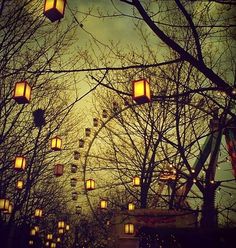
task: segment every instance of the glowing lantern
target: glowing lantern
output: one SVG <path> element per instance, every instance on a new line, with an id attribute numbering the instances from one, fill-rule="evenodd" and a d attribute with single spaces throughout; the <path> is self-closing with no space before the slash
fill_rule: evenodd
<path id="1" fill-rule="evenodd" d="M 21 104 L 25 104 L 30 102 L 31 94 L 31 86 L 25 81 L 21 81 L 23 82 L 17 82 L 15 85 L 13 96 L 13 98 L 17 103 Z"/>
<path id="2" fill-rule="evenodd" d="M 59 243 L 60 241 L 61 243 L 61 238 L 59 236 L 56 241 Z"/>
<path id="3" fill-rule="evenodd" d="M 15 169 L 21 171 L 19 170 L 24 170 L 26 165 L 26 161 L 25 157 L 21 156 L 16 156 L 14 164 L 14 167 Z"/>
<path id="4" fill-rule="evenodd" d="M 78 198 L 78 193 L 76 192 L 72 192 L 72 200 L 77 200 Z"/>
<path id="5" fill-rule="evenodd" d="M 76 187 L 77 181 L 77 179 L 75 178 L 71 178 L 71 183 L 70 181 L 71 187 Z"/>
<path id="6" fill-rule="evenodd" d="M 51 149 L 55 151 L 57 151 L 61 150 L 62 146 L 62 139 L 56 136 L 57 137 L 52 138 L 51 143 Z"/>
<path id="7" fill-rule="evenodd" d="M 136 175 L 133 179 L 133 186 L 137 186 L 136 187 L 140 186 L 140 178 L 137 176 Z"/>
<path id="8" fill-rule="evenodd" d="M 58 234 L 63 234 L 64 233 L 64 229 L 63 228 L 59 228 L 61 229 L 58 229 Z"/>
<path id="9" fill-rule="evenodd" d="M 63 221 L 59 221 L 58 224 L 58 228 L 65 228 L 65 222 Z"/>
<path id="10" fill-rule="evenodd" d="M 90 137 L 91 131 L 91 129 L 89 128 L 85 128 L 85 133 L 86 137 Z"/>
<path id="11" fill-rule="evenodd" d="M 71 173 L 76 173 L 77 171 L 77 165 L 75 164 L 71 164 Z"/>
<path id="12" fill-rule="evenodd" d="M 95 188 L 95 181 L 93 179 L 89 179 L 87 180 L 86 181 L 86 190 L 94 190 Z"/>
<path id="13" fill-rule="evenodd" d="M 40 217 L 38 218 L 42 217 L 42 209 L 37 208 L 36 210 L 35 208 L 35 217 Z"/>
<path id="14" fill-rule="evenodd" d="M 131 211 L 135 209 L 135 205 L 133 203 L 129 203 L 128 206 L 128 210 Z"/>
<path id="15" fill-rule="evenodd" d="M 10 201 L 6 199 L 0 199 L 0 210 L 7 211 L 9 209 Z"/>
<path id="16" fill-rule="evenodd" d="M 45 246 L 49 246 L 50 243 L 47 241 L 45 244 Z"/>
<path id="17" fill-rule="evenodd" d="M 47 234 L 47 238 L 46 236 L 47 240 L 52 240 L 53 236 L 52 234 Z"/>
<path id="18" fill-rule="evenodd" d="M 34 241 L 33 243 L 33 240 L 29 240 L 29 245 L 33 245 Z"/>
<path id="19" fill-rule="evenodd" d="M 80 156 L 80 153 L 78 151 L 74 151 L 74 158 L 75 160 L 79 160 Z"/>
<path id="20" fill-rule="evenodd" d="M 35 226 L 34 228 L 36 232 L 39 232 L 39 226 Z"/>
<path id="21" fill-rule="evenodd" d="M 16 187 L 18 190 L 22 190 L 24 185 L 24 182 L 22 180 L 18 180 L 16 183 Z"/>
<path id="22" fill-rule="evenodd" d="M 83 139 L 79 139 L 79 148 L 83 148 L 84 146 L 84 140 Z"/>
<path id="23" fill-rule="evenodd" d="M 51 248 L 56 248 L 56 243 L 51 243 Z"/>
<path id="24" fill-rule="evenodd" d="M 103 110 L 102 115 L 103 118 L 107 118 L 108 117 L 108 113 L 107 110 Z"/>
<path id="25" fill-rule="evenodd" d="M 150 102 L 151 98 L 150 88 L 149 81 L 148 83 L 147 79 L 141 79 L 132 82 L 133 92 L 133 100 L 134 100 L 139 104 Z"/>
<path id="26" fill-rule="evenodd" d="M 59 20 L 64 17 L 65 8 L 66 2 L 66 0 L 45 0 L 44 7 L 44 15 L 52 22 Z"/>
<path id="27" fill-rule="evenodd" d="M 134 224 L 130 223 L 126 223 L 125 225 L 124 223 L 124 233 L 127 234 L 131 235 L 134 234 L 135 227 L 134 229 Z"/>
<path id="28" fill-rule="evenodd" d="M 33 229 L 31 229 L 30 234 L 31 236 L 35 236 L 36 235 L 36 231 L 33 227 Z"/>
<path id="29" fill-rule="evenodd" d="M 67 224 L 65 230 L 68 231 L 70 230 L 70 228 L 69 224 Z"/>
<path id="30" fill-rule="evenodd" d="M 58 177 L 63 175 L 64 168 L 64 165 L 60 164 L 56 164 L 54 168 L 54 174 L 57 178 Z"/>
<path id="31" fill-rule="evenodd" d="M 100 208 L 103 209 L 107 209 L 108 204 L 107 200 L 104 200 L 104 199 L 100 201 Z"/>
<path id="32" fill-rule="evenodd" d="M 13 206 L 10 202 L 8 208 L 8 209 L 3 211 L 4 214 L 11 214 L 13 209 Z"/>
<path id="33" fill-rule="evenodd" d="M 97 118 L 93 118 L 93 125 L 94 127 L 98 127 L 98 119 Z"/>

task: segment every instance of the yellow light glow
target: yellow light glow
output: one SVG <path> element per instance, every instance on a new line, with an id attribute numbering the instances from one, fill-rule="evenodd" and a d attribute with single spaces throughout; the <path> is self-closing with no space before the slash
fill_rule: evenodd
<path id="1" fill-rule="evenodd" d="M 56 248 L 56 243 L 51 243 L 51 248 Z"/>
<path id="2" fill-rule="evenodd" d="M 70 228 L 69 224 L 67 224 L 65 229 L 67 230 L 65 231 L 69 231 L 70 229 Z"/>
<path id="3" fill-rule="evenodd" d="M 44 15 L 48 17 L 52 22 L 59 20 L 62 18 L 63 18 L 65 9 L 66 1 L 67 0 L 45 0 L 44 9 Z"/>
<path id="4" fill-rule="evenodd" d="M 33 229 L 31 229 L 30 234 L 31 236 L 35 236 L 36 235 L 36 231 L 33 227 Z"/>
<path id="5" fill-rule="evenodd" d="M 25 81 L 21 81 L 23 82 L 17 82 L 15 85 L 13 96 L 13 99 L 18 103 L 22 104 L 29 103 L 31 96 L 31 86 Z"/>
<path id="6" fill-rule="evenodd" d="M 58 228 L 58 233 L 61 234 L 65 233 L 64 232 L 64 229 L 60 228 L 59 230 Z"/>
<path id="7" fill-rule="evenodd" d="M 57 178 L 58 177 L 63 175 L 64 168 L 64 165 L 60 164 L 56 164 L 54 168 L 54 174 Z"/>
<path id="8" fill-rule="evenodd" d="M 47 234 L 47 240 L 52 240 L 53 236 L 52 234 Z"/>
<path id="9" fill-rule="evenodd" d="M 45 4 L 44 11 L 47 11 L 53 8 L 54 6 L 54 1 L 56 0 L 45 0 Z"/>
<path id="10" fill-rule="evenodd" d="M 133 186 L 140 186 L 140 178 L 136 176 L 136 177 L 133 178 Z"/>
<path id="11" fill-rule="evenodd" d="M 58 224 L 58 228 L 64 228 L 65 226 L 65 222 L 63 221 L 59 221 Z"/>
<path id="12" fill-rule="evenodd" d="M 35 226 L 34 228 L 37 233 L 39 230 L 39 226 Z"/>
<path id="13" fill-rule="evenodd" d="M 125 234 L 134 234 L 134 224 L 130 223 L 128 223 L 124 225 L 124 230 Z"/>
<path id="14" fill-rule="evenodd" d="M 57 239 L 58 244 L 60 241 L 61 243 L 61 238 L 59 236 Z"/>
<path id="15" fill-rule="evenodd" d="M 107 209 L 108 203 L 106 200 L 101 200 L 100 203 L 100 208 L 103 209 Z"/>
<path id="16" fill-rule="evenodd" d="M 35 209 L 35 217 L 42 217 L 42 209 Z"/>
<path id="17" fill-rule="evenodd" d="M 20 190 L 23 189 L 24 182 L 22 180 L 18 180 L 16 184 L 16 188 Z"/>
<path id="18" fill-rule="evenodd" d="M 29 245 L 33 245 L 33 240 L 29 240 Z"/>
<path id="19" fill-rule="evenodd" d="M 16 156 L 14 164 L 14 168 L 17 170 L 24 170 L 26 165 L 26 159 L 24 157 L 20 156 Z"/>
<path id="20" fill-rule="evenodd" d="M 86 182 L 86 188 L 87 190 L 91 190 L 95 189 L 95 181 L 92 179 L 88 179 Z"/>
<path id="21" fill-rule="evenodd" d="M 8 210 L 10 203 L 10 201 L 6 199 L 0 199 L 0 210 Z"/>
<path id="22" fill-rule="evenodd" d="M 52 138 L 51 143 L 51 149 L 55 151 L 57 151 L 61 150 L 62 144 L 62 139 L 56 136 L 57 137 Z"/>
<path id="23" fill-rule="evenodd" d="M 129 203 L 128 206 L 128 210 L 131 211 L 135 209 L 135 205 L 133 203 Z"/>
<path id="24" fill-rule="evenodd" d="M 133 99 L 138 103 L 145 103 L 150 101 L 151 99 L 150 85 L 146 79 L 143 79 L 139 80 L 133 81 Z"/>

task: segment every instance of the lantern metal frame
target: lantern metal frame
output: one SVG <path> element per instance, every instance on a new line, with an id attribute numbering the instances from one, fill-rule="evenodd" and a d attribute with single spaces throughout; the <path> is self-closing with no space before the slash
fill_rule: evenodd
<path id="1" fill-rule="evenodd" d="M 7 199 L 1 198 L 0 201 L 0 210 L 5 211 L 7 211 L 9 207 L 10 203 L 11 202 Z"/>
<path id="2" fill-rule="evenodd" d="M 63 18 L 65 13 L 66 1 L 67 0 L 53 0 L 53 4 L 52 4 L 51 8 L 50 8 L 46 10 L 47 4 L 48 4 L 48 0 L 45 0 L 44 3 L 44 15 L 52 22 L 58 21 L 59 20 Z M 60 2 L 63 2 L 63 7 L 62 12 L 57 8 L 58 6 L 57 7 L 58 2 L 60 5 Z"/>
<path id="3" fill-rule="evenodd" d="M 95 180 L 91 179 L 87 179 L 86 181 L 86 185 L 85 186 L 87 191 L 90 191 L 95 189 Z"/>
<path id="4" fill-rule="evenodd" d="M 34 216 L 37 218 L 41 218 L 43 213 L 42 209 L 38 208 L 37 209 L 36 207 Z"/>
<path id="5" fill-rule="evenodd" d="M 23 80 L 24 81 L 16 82 L 15 85 L 13 95 L 13 99 L 19 104 L 26 104 L 30 102 L 31 98 L 31 92 L 32 88 L 31 87 L 27 81 Z"/>
<path id="6" fill-rule="evenodd" d="M 145 78 L 141 79 L 132 81 L 132 97 L 134 101 L 138 104 L 140 104 L 147 103 L 151 101 L 151 93 L 149 81 Z M 141 82 L 143 83 L 143 94 L 141 95 L 136 96 L 136 92 L 135 92 L 137 88 L 136 88 L 138 83 L 142 83 Z"/>
<path id="7" fill-rule="evenodd" d="M 23 156 L 16 156 L 14 162 L 14 169 L 18 171 L 21 171 L 25 170 L 26 164 L 26 158 Z"/>
<path id="8" fill-rule="evenodd" d="M 135 187 L 139 187 L 141 183 L 141 181 L 140 177 L 136 176 L 134 177 L 133 178 L 133 186 Z"/>
<path id="9" fill-rule="evenodd" d="M 133 223 L 125 223 L 124 226 L 124 233 L 128 235 L 134 235 L 135 231 L 135 227 Z"/>
<path id="10" fill-rule="evenodd" d="M 51 149 L 54 151 L 58 151 L 62 150 L 62 139 L 60 137 L 56 136 L 52 138 L 51 141 Z"/>
<path id="11" fill-rule="evenodd" d="M 16 183 L 16 187 L 18 190 L 22 190 L 24 186 L 24 181 L 22 180 L 18 180 Z"/>

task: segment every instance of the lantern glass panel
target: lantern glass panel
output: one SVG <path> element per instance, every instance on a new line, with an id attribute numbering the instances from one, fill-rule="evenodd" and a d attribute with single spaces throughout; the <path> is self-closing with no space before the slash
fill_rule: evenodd
<path id="1" fill-rule="evenodd" d="M 21 82 L 17 82 L 15 85 L 14 93 L 13 98 L 19 103 L 29 103 L 31 95 L 31 86 L 25 81 Z"/>
<path id="2" fill-rule="evenodd" d="M 53 139 L 52 137 L 51 144 L 51 149 L 53 150 L 57 150 L 55 151 L 60 150 L 61 150 L 62 144 L 62 139 L 58 137 L 54 137 Z"/>
<path id="3" fill-rule="evenodd" d="M 134 224 L 128 223 L 126 225 L 125 223 L 124 230 L 125 234 L 134 234 Z"/>
<path id="4" fill-rule="evenodd" d="M 136 186 L 140 186 L 140 178 L 136 176 L 136 177 L 133 178 L 133 185 Z"/>
<path id="5" fill-rule="evenodd" d="M 65 226 L 65 222 L 63 221 L 59 221 L 58 224 L 58 228 L 64 228 Z"/>
<path id="6" fill-rule="evenodd" d="M 45 5 L 44 10 L 45 12 L 53 8 L 54 6 L 54 4 L 55 0 L 45 0 Z"/>
<path id="7" fill-rule="evenodd" d="M 150 86 L 147 80 L 145 79 L 140 79 L 142 80 L 133 81 L 133 99 L 138 103 L 145 103 L 150 101 L 151 97 Z"/>
<path id="8" fill-rule="evenodd" d="M 58 233 L 61 234 L 65 233 L 64 232 L 64 229 L 60 228 L 59 230 L 58 228 Z"/>
<path id="9" fill-rule="evenodd" d="M 35 229 L 31 229 L 30 234 L 31 236 L 35 236 L 36 234 L 36 230 Z"/>
<path id="10" fill-rule="evenodd" d="M 21 189 L 19 190 L 23 189 L 23 184 L 24 184 L 22 180 L 18 180 L 16 184 L 17 189 Z"/>
<path id="11" fill-rule="evenodd" d="M 106 209 L 108 204 L 109 203 L 105 200 L 101 200 L 100 203 L 100 208 L 102 209 Z"/>
<path id="12" fill-rule="evenodd" d="M 88 179 L 86 182 L 86 189 L 89 190 L 93 190 L 95 187 L 95 181 L 92 179 Z"/>
<path id="13" fill-rule="evenodd" d="M 66 231 L 69 231 L 70 227 L 67 223 L 66 227 Z"/>
<path id="14" fill-rule="evenodd" d="M 17 156 L 15 159 L 14 168 L 18 170 L 24 170 L 26 165 L 26 159 L 25 158 L 21 156 Z"/>
<path id="15" fill-rule="evenodd" d="M 133 203 L 129 203 L 128 206 L 128 210 L 131 211 L 135 209 L 135 205 Z"/>
<path id="16" fill-rule="evenodd" d="M 65 0 L 57 0 L 56 3 L 56 7 L 59 12 L 63 15 L 64 14 Z"/>
<path id="17" fill-rule="evenodd" d="M 47 238 L 48 240 L 52 240 L 53 235 L 51 234 L 47 234 Z"/>
<path id="18" fill-rule="evenodd" d="M 35 217 L 42 217 L 42 209 L 36 209 L 35 212 Z"/>
<path id="19" fill-rule="evenodd" d="M 10 200 L 4 199 L 0 199 L 0 210 L 8 210 L 10 202 L 8 201 Z"/>

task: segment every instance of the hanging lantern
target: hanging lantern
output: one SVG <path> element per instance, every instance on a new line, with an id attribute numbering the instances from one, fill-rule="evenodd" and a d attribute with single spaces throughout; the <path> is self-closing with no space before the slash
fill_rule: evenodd
<path id="1" fill-rule="evenodd" d="M 78 204 L 76 207 L 76 214 L 80 215 L 82 211 L 82 209 Z"/>
<path id="2" fill-rule="evenodd" d="M 29 245 L 33 245 L 34 244 L 33 240 L 29 240 Z"/>
<path id="3" fill-rule="evenodd" d="M 60 235 L 64 233 L 64 229 L 63 228 L 59 228 L 58 230 L 58 234 L 60 234 Z"/>
<path id="4" fill-rule="evenodd" d="M 56 241 L 59 243 L 61 242 L 61 238 L 59 237 L 58 236 Z"/>
<path id="5" fill-rule="evenodd" d="M 75 164 L 71 164 L 71 173 L 76 173 L 77 171 L 77 165 Z"/>
<path id="6" fill-rule="evenodd" d="M 36 231 L 33 227 L 33 229 L 31 229 L 30 234 L 31 236 L 35 236 L 36 235 Z"/>
<path id="7" fill-rule="evenodd" d="M 24 184 L 23 180 L 18 180 L 16 183 L 16 187 L 18 190 L 22 190 L 24 185 Z"/>
<path id="8" fill-rule="evenodd" d="M 37 217 L 41 218 L 42 216 L 42 209 L 37 208 L 36 210 L 35 208 L 35 217 Z"/>
<path id="9" fill-rule="evenodd" d="M 93 125 L 94 127 L 98 127 L 98 124 L 99 122 L 97 118 L 93 118 Z"/>
<path id="10" fill-rule="evenodd" d="M 45 246 L 49 246 L 50 243 L 47 241 L 45 244 Z"/>
<path id="11" fill-rule="evenodd" d="M 39 226 L 34 226 L 35 231 L 38 232 L 39 232 Z"/>
<path id="12" fill-rule="evenodd" d="M 84 143 L 85 143 L 83 139 L 79 139 L 79 148 L 83 148 L 84 147 Z"/>
<path id="13" fill-rule="evenodd" d="M 94 190 L 95 188 L 95 181 L 93 179 L 89 179 L 87 180 L 86 181 L 86 190 Z"/>
<path id="14" fill-rule="evenodd" d="M 102 118 L 107 118 L 108 117 L 108 113 L 107 110 L 103 110 L 102 114 Z"/>
<path id="15" fill-rule="evenodd" d="M 107 200 L 104 199 L 100 201 L 100 208 L 103 209 L 107 209 L 108 205 L 108 204 Z"/>
<path id="16" fill-rule="evenodd" d="M 13 98 L 17 103 L 21 104 L 25 104 L 30 102 L 31 94 L 31 86 L 25 81 L 21 81 L 23 82 L 17 82 L 15 85 L 13 96 Z"/>
<path id="17" fill-rule="evenodd" d="M 13 207 L 12 203 L 9 203 L 8 209 L 3 211 L 4 214 L 11 214 L 13 209 Z"/>
<path id="18" fill-rule="evenodd" d="M 66 0 L 45 0 L 44 7 L 44 14 L 51 22 L 55 22 L 55 21 L 59 20 L 64 17 L 65 8 L 66 2 Z"/>
<path id="19" fill-rule="evenodd" d="M 134 224 L 130 223 L 126 223 L 125 225 L 124 223 L 124 233 L 127 234 L 131 235 L 134 234 L 135 227 L 134 229 Z"/>
<path id="20" fill-rule="evenodd" d="M 128 210 L 131 211 L 135 209 L 135 205 L 132 203 L 128 203 Z"/>
<path id="21" fill-rule="evenodd" d="M 65 222 L 63 221 L 58 221 L 58 228 L 65 228 Z"/>
<path id="22" fill-rule="evenodd" d="M 137 176 L 136 175 L 133 179 L 133 186 L 137 186 L 136 187 L 140 186 L 140 178 Z"/>
<path id="23" fill-rule="evenodd" d="M 26 160 L 25 157 L 21 156 L 16 156 L 15 158 L 14 165 L 14 169 L 21 171 L 25 169 L 26 164 Z"/>
<path id="24" fill-rule="evenodd" d="M 69 231 L 70 229 L 70 227 L 68 223 L 65 228 L 66 231 Z"/>
<path id="25" fill-rule="evenodd" d="M 91 131 L 91 129 L 89 128 L 85 128 L 85 135 L 86 137 L 90 137 Z"/>
<path id="26" fill-rule="evenodd" d="M 64 165 L 60 164 L 56 164 L 54 168 L 54 174 L 57 178 L 58 177 L 63 175 L 64 168 Z"/>
<path id="27" fill-rule="evenodd" d="M 77 200 L 78 198 L 78 193 L 76 192 L 72 192 L 72 200 Z"/>
<path id="28" fill-rule="evenodd" d="M 52 234 L 47 234 L 46 240 L 47 239 L 48 240 L 52 240 L 53 236 Z"/>
<path id="29" fill-rule="evenodd" d="M 7 211 L 9 209 L 10 201 L 6 199 L 2 199 L 4 198 L 0 199 L 0 210 Z"/>
<path id="30" fill-rule="evenodd" d="M 150 88 L 149 81 L 148 83 L 147 79 L 141 79 L 132 82 L 133 92 L 133 100 L 137 102 L 138 104 L 142 104 L 145 103 L 150 102 L 151 98 Z"/>
<path id="31" fill-rule="evenodd" d="M 57 136 L 51 139 L 51 148 L 52 150 L 57 151 L 61 150 L 62 146 L 62 139 Z"/>
<path id="32" fill-rule="evenodd" d="M 52 242 L 51 244 L 51 248 L 56 248 L 56 243 Z"/>
<path id="33" fill-rule="evenodd" d="M 71 183 L 70 181 L 71 187 L 76 187 L 77 182 L 77 178 L 71 178 Z"/>

